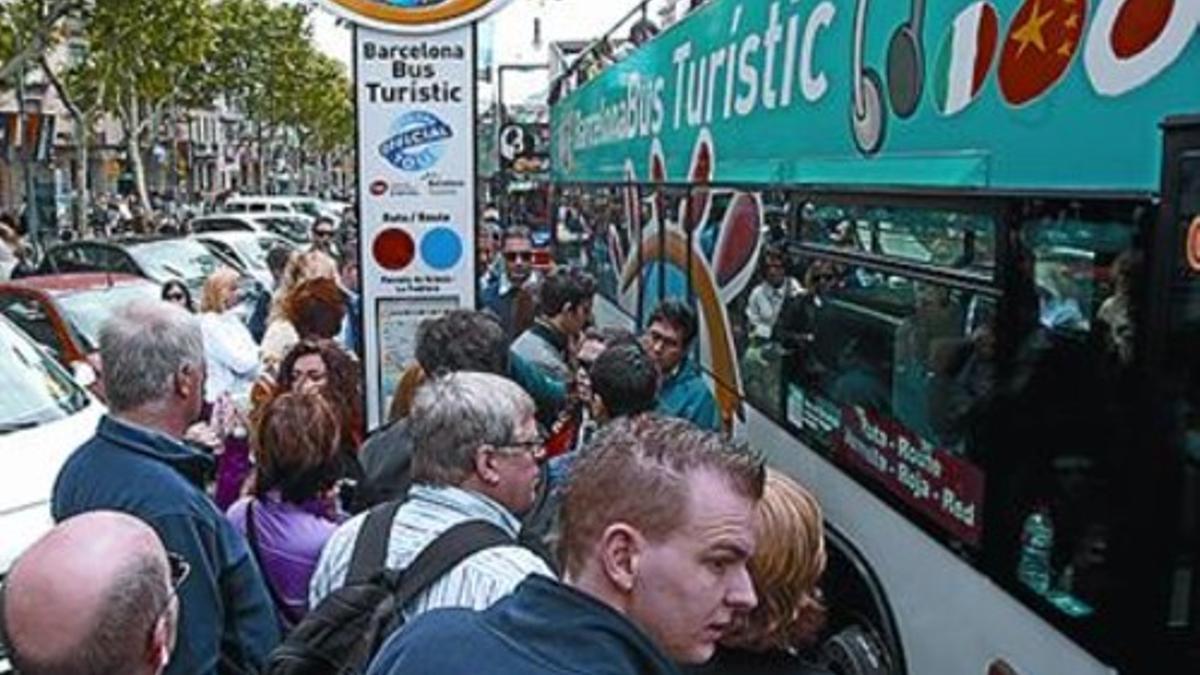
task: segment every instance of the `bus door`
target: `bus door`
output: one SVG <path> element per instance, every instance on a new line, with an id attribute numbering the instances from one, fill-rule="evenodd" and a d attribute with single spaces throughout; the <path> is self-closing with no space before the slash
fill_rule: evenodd
<path id="1" fill-rule="evenodd" d="M 1163 390 L 1157 401 L 1169 441 L 1156 465 L 1160 467 L 1153 479 L 1159 484 L 1159 497 L 1148 500 L 1158 506 L 1156 516 L 1168 528 L 1147 523 L 1145 529 L 1155 533 L 1155 541 L 1145 543 L 1158 555 L 1145 556 L 1167 561 L 1167 569 L 1159 568 L 1160 587 L 1151 591 L 1156 628 L 1168 639 L 1159 643 L 1163 662 L 1171 672 L 1196 672 L 1200 665 L 1200 583 L 1197 561 L 1200 557 L 1200 115 L 1168 119 L 1163 125 L 1164 139 L 1162 202 L 1155 253 L 1170 264 L 1158 265 L 1154 292 L 1166 300 L 1165 307 L 1149 318 L 1160 331 L 1154 346 L 1156 371 L 1162 374 Z"/>

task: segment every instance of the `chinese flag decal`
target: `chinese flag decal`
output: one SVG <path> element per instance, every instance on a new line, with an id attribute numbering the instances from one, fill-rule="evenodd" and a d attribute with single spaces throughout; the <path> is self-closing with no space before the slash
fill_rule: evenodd
<path id="1" fill-rule="evenodd" d="M 999 69 L 999 84 L 1004 99 L 1011 105 L 1024 105 L 1045 93 L 1065 75 L 1072 60 L 1079 48 L 1086 20 L 1087 0 L 1026 0 L 1013 19 L 1003 48 Z"/>

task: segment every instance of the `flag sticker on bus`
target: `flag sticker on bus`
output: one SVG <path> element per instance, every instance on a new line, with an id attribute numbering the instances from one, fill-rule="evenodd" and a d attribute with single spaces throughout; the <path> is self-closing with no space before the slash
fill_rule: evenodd
<path id="1" fill-rule="evenodd" d="M 1027 0 L 1013 19 L 1003 51 L 999 69 L 999 82 L 1004 99 L 1010 104 L 1018 106 L 1027 104 L 1050 90 L 1066 73 L 1073 57 L 1078 49 L 1086 16 L 1087 0 Z"/>
<path id="2" fill-rule="evenodd" d="M 935 93 L 939 109 L 946 116 L 957 114 L 973 102 L 983 88 L 995 57 L 999 30 L 999 20 L 996 10 L 989 2 L 979 1 L 969 6 L 956 17 L 940 48 L 936 66 Z"/>

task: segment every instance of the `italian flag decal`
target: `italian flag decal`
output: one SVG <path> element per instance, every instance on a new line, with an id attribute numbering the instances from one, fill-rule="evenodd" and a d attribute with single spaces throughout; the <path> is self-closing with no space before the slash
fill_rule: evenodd
<path id="1" fill-rule="evenodd" d="M 968 6 L 955 18 L 948 33 L 942 40 L 935 67 L 935 93 L 938 109 L 946 116 L 957 114 L 974 101 L 986 80 L 995 56 L 998 39 L 998 18 L 996 10 L 989 2 L 981 0 Z"/>

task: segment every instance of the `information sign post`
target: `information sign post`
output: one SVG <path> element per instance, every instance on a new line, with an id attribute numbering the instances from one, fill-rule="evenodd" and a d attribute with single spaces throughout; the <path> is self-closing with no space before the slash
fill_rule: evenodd
<path id="1" fill-rule="evenodd" d="M 382 0 L 324 0 L 326 7 L 355 23 L 354 55 L 358 142 L 358 213 L 362 284 L 365 389 L 368 427 L 375 428 L 385 422 L 390 403 L 404 371 L 414 358 L 416 330 L 422 321 L 458 308 L 475 308 L 476 145 L 475 22 L 508 0 L 433 0 L 407 7 Z"/>

